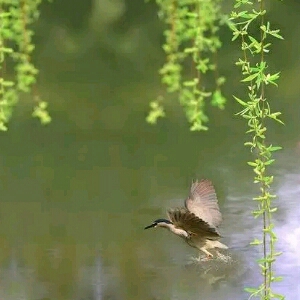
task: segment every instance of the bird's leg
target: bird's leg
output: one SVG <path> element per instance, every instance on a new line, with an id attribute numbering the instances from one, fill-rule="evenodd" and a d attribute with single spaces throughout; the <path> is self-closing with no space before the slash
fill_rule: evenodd
<path id="1" fill-rule="evenodd" d="M 207 255 L 206 258 L 206 260 L 214 258 L 213 257 L 213 255 L 208 251 L 207 250 L 205 247 L 202 247 L 199 249 Z"/>
<path id="2" fill-rule="evenodd" d="M 200 250 L 205 253 L 208 257 L 212 258 L 214 256 L 208 251 L 207 250 L 205 247 L 201 247 Z"/>

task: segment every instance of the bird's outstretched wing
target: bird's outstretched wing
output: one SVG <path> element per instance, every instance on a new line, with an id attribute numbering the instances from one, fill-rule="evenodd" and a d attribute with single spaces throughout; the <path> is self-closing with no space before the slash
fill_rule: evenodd
<path id="1" fill-rule="evenodd" d="M 191 235 L 196 235 L 200 237 L 207 238 L 216 239 L 214 238 L 219 238 L 220 236 L 216 229 L 208 224 L 208 223 L 199 218 L 185 208 L 175 208 L 177 209 L 168 210 L 168 215 L 170 220 L 174 225 L 176 227 L 184 230 L 190 234 Z"/>
<path id="2" fill-rule="evenodd" d="M 212 227 L 217 228 L 221 224 L 222 220 L 222 216 L 219 209 L 218 202 L 215 190 L 211 182 L 211 181 L 205 179 L 203 180 L 192 183 L 189 197 L 185 201 L 185 205 L 188 210 L 194 214 L 199 218 L 206 222 Z"/>

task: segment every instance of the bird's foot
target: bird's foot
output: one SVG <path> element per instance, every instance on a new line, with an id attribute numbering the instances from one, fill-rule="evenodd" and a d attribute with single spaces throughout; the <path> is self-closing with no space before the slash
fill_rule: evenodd
<path id="1" fill-rule="evenodd" d="M 199 255 L 199 257 L 194 259 L 198 262 L 202 262 L 209 261 L 212 259 L 213 259 L 213 255 L 209 255 L 203 256 Z"/>
<path id="2" fill-rule="evenodd" d="M 211 254 L 208 254 L 204 259 L 204 261 L 208 261 L 213 259 L 215 257 Z"/>

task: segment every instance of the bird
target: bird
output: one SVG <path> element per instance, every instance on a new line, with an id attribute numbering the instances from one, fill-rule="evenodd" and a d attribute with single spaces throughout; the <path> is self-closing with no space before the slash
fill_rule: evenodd
<path id="1" fill-rule="evenodd" d="M 166 228 L 175 234 L 181 237 L 191 246 L 206 254 L 206 258 L 210 259 L 215 256 L 208 250 L 216 248 L 227 249 L 229 248 L 227 246 L 219 241 L 222 236 L 220 234 L 218 229 L 222 221 L 222 216 L 218 204 L 217 196 L 213 185 L 211 181 L 203 178 L 202 180 L 193 182 L 190 189 L 190 193 L 184 203 L 184 207 L 176 208 L 167 210 L 168 219 L 161 218 L 156 220 L 151 224 L 145 227 L 144 229 L 154 228 L 159 227 Z M 217 251 L 216 251 L 217 255 L 221 254 Z"/>

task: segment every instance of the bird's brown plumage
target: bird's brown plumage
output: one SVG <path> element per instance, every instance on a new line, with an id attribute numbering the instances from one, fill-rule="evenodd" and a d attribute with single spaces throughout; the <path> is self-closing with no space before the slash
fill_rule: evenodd
<path id="1" fill-rule="evenodd" d="M 191 188 L 189 197 L 185 201 L 185 205 L 187 209 L 199 218 L 207 223 L 212 227 L 216 228 L 220 225 L 222 221 L 222 217 L 219 209 L 218 202 L 215 190 L 211 182 L 211 181 L 204 179 L 204 180 L 193 182 Z"/>
<path id="2" fill-rule="evenodd" d="M 193 213 L 189 211 L 185 208 L 175 208 L 177 209 L 172 209 L 167 212 L 170 220 L 172 222 L 176 228 L 179 228 L 184 230 L 192 236 L 200 236 L 204 238 L 217 239 L 220 237 L 220 236 L 214 227 L 211 226 L 206 222 L 198 217 Z"/>

